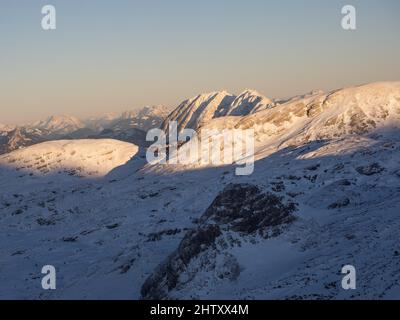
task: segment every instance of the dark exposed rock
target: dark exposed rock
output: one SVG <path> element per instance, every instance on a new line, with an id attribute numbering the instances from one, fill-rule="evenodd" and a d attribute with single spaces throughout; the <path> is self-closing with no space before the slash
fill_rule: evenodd
<path id="1" fill-rule="evenodd" d="M 315 183 L 318 177 L 318 175 L 308 176 L 306 175 L 303 177 L 313 183 Z"/>
<path id="2" fill-rule="evenodd" d="M 257 186 L 246 184 L 231 184 L 226 187 L 224 191 L 220 193 L 202 217 L 201 221 L 206 222 L 210 219 L 219 224 L 228 224 L 231 230 L 248 234 L 263 230 L 263 229 L 293 222 L 294 216 L 290 214 L 295 210 L 294 204 L 285 205 L 281 198 L 271 193 L 263 193 Z"/>
<path id="3" fill-rule="evenodd" d="M 136 259 L 130 259 L 128 262 L 122 265 L 118 268 L 120 270 L 120 274 L 124 274 L 128 272 L 131 268 Z"/>
<path id="4" fill-rule="evenodd" d="M 141 290 L 141 294 L 144 299 L 154 299 L 158 300 L 167 298 L 168 292 L 176 287 L 178 283 L 180 274 L 184 272 L 187 266 L 193 258 L 197 256 L 200 252 L 205 251 L 210 246 L 214 244 L 215 240 L 221 233 L 220 228 L 215 225 L 207 225 L 196 230 L 192 230 L 188 232 L 180 244 L 178 249 L 163 263 L 159 266 L 151 276 L 144 283 Z"/>
<path id="5" fill-rule="evenodd" d="M 62 241 L 67 242 L 76 242 L 78 238 L 77 236 L 72 236 L 74 237 L 64 237 L 63 236 Z"/>
<path id="6" fill-rule="evenodd" d="M 281 192 L 285 191 L 286 188 L 285 187 L 284 183 L 281 181 L 277 182 L 273 182 L 271 183 L 272 185 L 272 191 L 277 192 Z"/>
<path id="7" fill-rule="evenodd" d="M 345 167 L 345 165 L 341 163 L 340 163 L 336 165 L 335 165 L 333 169 L 332 168 L 332 172 L 338 172 L 342 171 Z"/>
<path id="8" fill-rule="evenodd" d="M 21 209 L 16 209 L 18 210 L 14 211 L 12 215 L 15 215 L 13 216 L 18 215 L 19 215 L 23 213 L 24 211 Z"/>
<path id="9" fill-rule="evenodd" d="M 116 224 L 108 225 L 107 224 L 106 228 L 111 230 L 114 229 L 118 228 L 120 225 L 119 223 L 114 223 Z"/>
<path id="10" fill-rule="evenodd" d="M 295 198 L 299 196 L 304 194 L 304 192 L 297 192 L 299 193 L 293 192 L 288 192 L 287 195 L 292 198 Z"/>
<path id="11" fill-rule="evenodd" d="M 166 230 L 163 230 L 159 232 L 154 233 L 150 233 L 148 236 L 148 241 L 151 242 L 157 241 L 161 240 L 164 235 L 168 236 L 172 236 L 177 234 L 181 232 L 181 229 L 170 229 Z"/>
<path id="12" fill-rule="evenodd" d="M 382 167 L 377 163 L 373 163 L 373 164 L 365 166 L 361 166 L 356 169 L 358 173 L 363 175 L 370 176 L 381 173 L 382 172 L 386 169 Z"/>
<path id="13" fill-rule="evenodd" d="M 349 205 L 350 203 L 350 199 L 347 198 L 343 198 L 335 202 L 330 205 L 329 205 L 328 209 L 337 209 L 345 207 Z"/>
<path id="14" fill-rule="evenodd" d="M 155 271 L 144 283 L 141 290 L 142 299 L 169 299 L 169 292 L 183 285 L 192 280 L 196 272 L 190 272 L 184 277 L 180 276 L 186 272 L 195 258 L 208 252 L 219 252 L 217 248 L 223 233 L 231 231 L 237 232 L 244 236 L 256 234 L 270 228 L 273 236 L 278 235 L 277 228 L 294 221 L 295 217 L 291 213 L 296 209 L 294 204 L 284 204 L 281 198 L 271 193 L 263 193 L 258 186 L 247 184 L 230 184 L 218 195 L 200 219 L 198 228 L 187 232 L 179 246 Z M 218 279 L 234 281 L 240 275 L 240 268 L 234 256 L 224 253 L 224 258 L 220 264 L 210 262 Z"/>
<path id="15" fill-rule="evenodd" d="M 337 180 L 337 185 L 342 186 L 351 186 L 352 182 L 347 179 L 343 179 L 338 181 Z"/>
<path id="16" fill-rule="evenodd" d="M 47 226 L 54 225 L 56 224 L 54 220 L 51 219 L 39 218 L 36 220 L 39 225 L 43 226 Z"/>
<path id="17" fill-rule="evenodd" d="M 27 251 L 25 250 L 18 250 L 14 252 L 10 255 L 13 256 L 22 255 Z"/>
<path id="18" fill-rule="evenodd" d="M 319 169 L 320 168 L 320 164 L 318 164 L 316 165 L 310 166 L 306 168 L 305 169 L 309 171 L 315 171 Z"/>
<path id="19" fill-rule="evenodd" d="M 223 258 L 220 266 L 218 266 L 217 271 L 217 277 L 220 279 L 227 279 L 231 281 L 235 280 L 239 277 L 241 270 L 236 258 L 233 255 L 229 254 L 225 254 Z"/>
<path id="20" fill-rule="evenodd" d="M 285 176 L 286 179 L 293 181 L 299 181 L 303 178 L 293 175 L 288 175 L 290 176 Z"/>

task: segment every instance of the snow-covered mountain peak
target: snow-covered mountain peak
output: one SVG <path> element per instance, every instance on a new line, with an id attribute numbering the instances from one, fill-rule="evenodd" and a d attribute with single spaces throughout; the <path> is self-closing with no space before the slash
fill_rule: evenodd
<path id="1" fill-rule="evenodd" d="M 243 116 L 263 110 L 268 108 L 272 105 L 272 101 L 254 90 L 247 89 L 238 96 L 233 95 L 224 90 L 201 94 L 193 98 L 184 101 L 170 114 L 163 124 L 162 128 L 167 131 L 169 122 L 174 121 L 178 121 L 178 130 L 180 131 L 186 128 L 197 130 L 202 126 L 210 122 L 210 120 L 227 116 Z"/>
<path id="2" fill-rule="evenodd" d="M 273 105 L 273 102 L 268 98 L 258 92 L 257 90 L 247 89 L 238 95 L 232 104 L 229 111 L 228 115 L 237 116 L 241 116 L 246 115 L 267 109 Z"/>
<path id="3" fill-rule="evenodd" d="M 77 118 L 69 115 L 53 115 L 44 120 L 39 121 L 30 126 L 32 129 L 36 128 L 41 130 L 45 130 L 53 134 L 66 134 L 71 133 L 84 127 L 85 126 L 83 122 Z"/>
<path id="4" fill-rule="evenodd" d="M 224 91 L 218 91 L 216 92 L 206 93 L 198 95 L 195 97 L 184 101 L 167 117 L 162 126 L 163 130 L 167 130 L 168 126 L 171 121 L 178 121 L 178 130 L 180 131 L 186 128 L 195 129 L 195 130 L 215 117 L 223 116 L 228 113 L 230 104 L 234 101 L 235 97 Z"/>
<path id="5" fill-rule="evenodd" d="M 0 124 L 0 136 L 3 133 L 9 132 L 15 129 L 17 127 L 13 125 L 10 125 Z"/>
<path id="6" fill-rule="evenodd" d="M 242 116 L 217 117 L 209 120 L 200 129 L 219 130 L 222 136 L 224 129 L 254 129 L 255 139 L 255 149 L 256 159 L 262 159 L 279 150 L 292 146 L 299 146 L 309 143 L 337 139 L 346 139 L 352 136 L 362 137 L 374 133 L 381 135 L 396 132 L 400 129 L 400 82 L 387 82 L 383 83 L 376 83 L 337 90 L 324 94 L 319 92 L 314 95 L 307 96 L 269 107 L 264 110 Z M 191 149 L 191 141 L 183 147 Z M 204 143 L 212 143 L 210 140 Z"/>
<path id="7" fill-rule="evenodd" d="M 252 96 L 258 96 L 262 97 L 267 100 L 270 100 L 256 90 L 254 89 L 246 88 L 245 90 L 238 95 L 238 97 L 243 96 L 247 97 Z"/>

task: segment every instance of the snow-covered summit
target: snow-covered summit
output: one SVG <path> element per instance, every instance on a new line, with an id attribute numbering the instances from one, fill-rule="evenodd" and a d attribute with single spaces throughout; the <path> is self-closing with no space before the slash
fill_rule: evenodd
<path id="1" fill-rule="evenodd" d="M 47 131 L 52 134 L 57 135 L 69 134 L 80 129 L 84 127 L 84 123 L 77 118 L 69 115 L 55 115 L 47 118 L 47 119 L 39 121 L 29 126 L 33 129 L 38 129 Z"/>
<path id="2" fill-rule="evenodd" d="M 222 137 L 224 129 L 254 129 L 255 139 L 255 153 L 256 159 L 262 159 L 279 150 L 291 146 L 299 146 L 316 141 L 320 141 L 336 139 L 344 139 L 350 136 L 361 136 L 371 134 L 389 134 L 400 129 L 400 82 L 381 82 L 351 87 L 333 91 L 326 93 L 316 92 L 311 95 L 300 96 L 285 103 L 275 105 L 272 107 L 242 116 L 227 116 L 210 119 L 196 128 L 199 130 L 210 129 L 215 139 L 217 137 L 214 132 L 218 130 Z M 196 141 L 192 141 L 182 146 L 189 150 Z M 213 143 L 208 136 L 203 143 L 209 144 Z M 196 167 L 201 166 L 197 162 L 192 165 Z M 179 168 L 175 166 L 178 170 L 187 168 Z"/>
<path id="3" fill-rule="evenodd" d="M 163 130 L 167 130 L 169 122 L 174 121 L 178 121 L 178 132 L 186 128 L 187 128 L 196 130 L 208 123 L 213 119 L 228 116 L 243 116 L 262 110 L 267 109 L 273 102 L 254 90 L 247 89 L 239 95 L 237 96 L 231 94 L 226 91 L 219 91 L 201 94 L 193 98 L 184 101 L 167 117 L 162 126 Z"/>
<path id="4" fill-rule="evenodd" d="M 246 89 L 246 90 L 236 97 L 236 98 L 233 102 L 230 107 L 229 113 L 226 115 L 237 116 L 241 116 L 258 112 L 259 111 L 264 110 L 272 106 L 273 102 L 268 98 L 261 94 L 255 90 L 250 89 Z"/>
<path id="5" fill-rule="evenodd" d="M 16 127 L 15 125 L 11 125 L 1 124 L 0 122 L 0 135 L 4 133 L 10 132 L 11 131 L 15 129 Z"/>
<path id="6" fill-rule="evenodd" d="M 123 112 L 119 118 L 113 123 L 112 127 L 125 128 L 129 129 L 133 128 L 138 129 L 145 131 L 155 128 L 158 128 L 171 111 L 168 107 L 160 105 L 161 106 L 146 106 L 140 109 L 131 111 L 127 111 Z"/>

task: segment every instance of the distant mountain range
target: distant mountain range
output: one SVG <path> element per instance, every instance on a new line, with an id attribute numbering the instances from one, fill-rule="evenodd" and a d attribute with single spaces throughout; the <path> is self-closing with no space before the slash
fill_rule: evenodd
<path id="1" fill-rule="evenodd" d="M 248 89 L 236 96 L 224 91 L 205 93 L 184 101 L 173 111 L 164 106 L 147 106 L 136 111 L 126 111 L 121 114 L 111 113 L 101 116 L 82 120 L 70 115 L 55 115 L 32 124 L 21 126 L 0 125 L 0 154 L 2 154 L 38 143 L 47 141 L 65 139 L 115 139 L 133 143 L 139 146 L 145 146 L 149 144 L 145 141 L 146 133 L 149 129 L 161 127 L 166 130 L 170 121 L 177 121 L 180 131 L 186 128 L 197 129 L 213 119 L 229 116 L 243 116 L 256 113 L 260 111 L 274 107 L 276 103 L 254 90 Z"/>
<path id="2" fill-rule="evenodd" d="M 169 108 L 162 106 L 148 106 L 136 111 L 127 111 L 120 114 L 108 114 L 100 117 L 81 120 L 75 117 L 68 115 L 62 115 L 52 116 L 44 120 L 31 124 L 20 126 L 0 125 L 0 154 L 6 153 L 15 150 L 42 142 L 54 140 L 67 139 L 98 139 L 111 138 L 133 143 L 139 146 L 145 144 L 145 139 L 146 131 L 150 129 L 159 127 L 165 118 L 169 113 Z"/>

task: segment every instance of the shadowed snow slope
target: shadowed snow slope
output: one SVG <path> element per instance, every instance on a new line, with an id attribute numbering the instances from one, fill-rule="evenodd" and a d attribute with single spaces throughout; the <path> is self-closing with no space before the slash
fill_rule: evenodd
<path id="1" fill-rule="evenodd" d="M 204 125 L 217 128 L 255 128 L 257 160 L 251 176 L 235 176 L 235 166 L 204 168 L 183 168 L 179 165 L 150 167 L 153 171 L 143 169 L 146 163 L 143 148 L 139 153 L 134 145 L 108 140 L 84 141 L 60 141 L 42 144 L 5 155 L 0 160 L 0 299 L 39 299 L 339 299 L 400 299 L 400 250 L 399 241 L 400 219 L 400 82 L 387 82 L 343 89 L 326 94 L 315 92 L 248 115 L 213 117 L 223 99 L 228 99 L 230 107 L 236 98 L 226 94 L 216 93 L 185 104 L 181 111 L 172 115 L 185 126 L 198 126 L 191 104 L 212 106 L 210 113 L 201 113 L 210 121 Z M 82 179 L 45 173 L 58 172 L 58 167 L 85 168 L 84 173 L 95 171 L 103 174 L 115 166 L 120 166 L 100 179 Z M 42 266 L 51 264 L 57 269 L 57 290 L 41 290 Z M 351 264 L 357 270 L 357 290 L 342 290 L 342 266 Z M 38 172 L 32 176 L 23 170 Z"/>
<path id="2" fill-rule="evenodd" d="M 72 175 L 87 176 L 102 176 L 106 174 L 116 167 L 124 164 L 132 158 L 138 151 L 138 147 L 132 144 L 114 140 L 61 140 L 59 141 L 52 141 L 39 144 L 1 156 L 0 157 L 0 166 L 19 171 L 41 174 L 48 174 L 66 172 Z"/>

